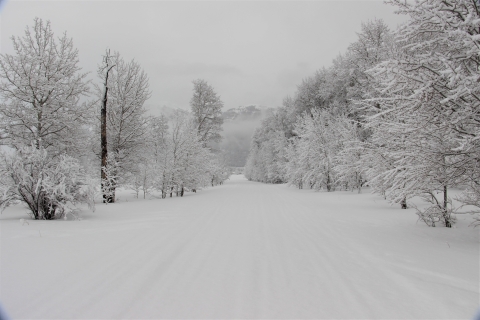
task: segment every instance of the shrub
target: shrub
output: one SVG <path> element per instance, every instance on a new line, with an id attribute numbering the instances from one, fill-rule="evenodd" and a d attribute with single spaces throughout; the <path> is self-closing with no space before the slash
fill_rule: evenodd
<path id="1" fill-rule="evenodd" d="M 16 202 L 22 202 L 27 205 L 33 218 L 49 220 L 61 218 L 75 211 L 75 205 L 79 203 L 87 203 L 93 209 L 94 192 L 92 191 L 93 185 L 89 181 L 80 164 L 76 159 L 64 154 L 53 158 L 49 157 L 46 150 L 33 147 L 24 147 L 9 155 L 5 153 L 0 153 L 0 210 Z"/>

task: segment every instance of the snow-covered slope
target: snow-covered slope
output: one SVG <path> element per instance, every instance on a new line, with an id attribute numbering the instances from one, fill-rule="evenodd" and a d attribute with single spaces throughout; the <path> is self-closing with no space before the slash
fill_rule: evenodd
<path id="1" fill-rule="evenodd" d="M 233 176 L 225 185 L 170 199 L 136 200 L 127 192 L 120 195 L 120 203 L 108 205 L 98 204 L 96 213 L 85 212 L 81 221 L 19 221 L 27 217 L 19 207 L 7 209 L 0 217 L 0 300 L 13 318 L 343 318 L 451 319 L 472 317 L 479 303 L 479 230 L 467 226 L 471 216 L 460 216 L 456 229 L 430 228 L 417 222 L 413 210 L 400 210 L 374 195 L 345 192 L 325 193 L 289 188 L 284 185 L 268 185 L 246 181 L 242 176 Z"/>

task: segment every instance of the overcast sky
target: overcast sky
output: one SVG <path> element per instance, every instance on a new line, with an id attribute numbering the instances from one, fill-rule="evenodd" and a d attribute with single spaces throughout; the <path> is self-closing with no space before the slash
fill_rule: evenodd
<path id="1" fill-rule="evenodd" d="M 119 52 L 126 60 L 135 59 L 149 75 L 152 98 L 146 103 L 153 113 L 161 106 L 188 108 L 193 86 L 192 80 L 200 78 L 209 82 L 224 101 L 225 109 L 252 104 L 274 107 L 281 105 L 283 98 L 294 93 L 297 84 L 323 66 L 328 67 L 337 55 L 344 52 L 350 43 L 356 40 L 356 32 L 360 31 L 361 23 L 376 18 L 382 18 L 393 30 L 404 18 L 393 13 L 395 8 L 380 1 L 310 1 L 306 2 L 254 1 L 197 1 L 193 2 L 177 1 L 10 1 L 4 4 L 1 13 L 1 53 L 12 53 L 11 35 L 22 35 L 26 26 L 31 26 L 35 16 L 51 21 L 53 31 L 58 35 L 66 31 L 78 49 L 82 68 L 91 73 L 91 78 L 96 80 L 96 69 L 106 48 Z"/>

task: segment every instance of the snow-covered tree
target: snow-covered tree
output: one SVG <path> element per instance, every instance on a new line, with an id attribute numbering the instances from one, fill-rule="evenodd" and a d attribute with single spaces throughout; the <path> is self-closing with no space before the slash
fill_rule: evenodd
<path id="1" fill-rule="evenodd" d="M 91 190 L 93 186 L 89 182 L 82 167 L 77 160 L 65 154 L 52 158 L 43 147 L 20 147 L 14 154 L 10 155 L 4 153 L 0 153 L 0 190 L 2 194 L 0 198 L 0 208 L 3 209 L 10 204 L 21 202 L 27 205 L 33 218 L 49 220 L 65 217 L 69 214 L 74 214 L 76 203 L 88 203 L 92 208 L 95 193 Z"/>
<path id="2" fill-rule="evenodd" d="M 192 116 L 187 112 L 180 110 L 176 110 L 173 116 L 171 124 L 171 129 L 170 144 L 172 156 L 172 169 L 170 185 L 170 197 L 175 192 L 179 195 L 183 195 L 185 188 L 192 189 L 199 188 L 208 174 L 207 166 L 209 161 L 209 150 L 203 146 L 203 141 L 196 130 L 197 124 Z"/>
<path id="3" fill-rule="evenodd" d="M 371 70 L 369 74 L 378 81 L 374 86 L 379 95 L 368 100 L 373 115 L 369 120 L 369 125 L 374 132 L 372 137 L 384 158 L 388 160 L 390 168 L 371 178 L 371 184 L 382 180 L 387 197 L 395 201 L 400 201 L 405 208 L 405 199 L 414 196 L 422 196 L 433 205 L 427 211 L 434 215 L 442 211 L 443 224 L 451 226 L 447 192 L 449 188 L 459 185 L 467 177 L 476 177 L 477 132 L 479 120 L 477 106 L 479 102 L 478 68 L 478 37 L 480 23 L 476 1 L 458 0 L 445 1 L 435 0 L 409 2 L 389 1 L 398 7 L 400 13 L 408 14 L 411 18 L 395 34 L 397 52 Z M 435 195 L 440 192 L 444 199 L 437 199 Z M 426 221 L 420 212 L 421 219 Z"/>
<path id="4" fill-rule="evenodd" d="M 78 56 L 78 50 L 74 48 L 72 39 L 68 38 L 66 34 L 59 38 L 55 38 L 50 23 L 35 17 L 33 28 L 26 27 L 24 37 L 12 37 L 14 54 L 0 54 L 0 61 L 0 143 L 17 147 L 34 145 L 38 148 L 45 148 L 53 155 L 65 152 L 72 154 L 78 152 L 79 140 L 83 137 L 78 134 L 82 125 L 86 122 L 91 115 L 89 104 L 79 102 L 89 91 L 88 83 L 85 79 L 86 75 L 80 72 Z"/>
<path id="5" fill-rule="evenodd" d="M 295 129 L 298 137 L 295 141 L 297 144 L 296 148 L 299 168 L 302 172 L 303 182 L 316 189 L 324 189 L 328 191 L 334 191 L 336 186 L 336 173 L 334 167 L 335 157 L 340 147 L 339 140 L 336 136 L 334 128 L 336 124 L 334 118 L 326 111 L 314 109 L 310 115 L 306 113 L 298 119 Z"/>
<path id="6" fill-rule="evenodd" d="M 337 178 L 338 184 L 346 189 L 353 189 L 357 188 L 359 194 L 363 185 L 366 181 L 365 172 L 367 167 L 363 159 L 366 152 L 365 148 L 365 144 L 362 140 L 362 128 L 354 121 L 345 117 L 336 119 L 335 124 L 335 129 L 336 135 L 339 139 L 339 150 L 335 157 L 334 168 L 337 173 Z"/>
<path id="7" fill-rule="evenodd" d="M 157 117 L 149 117 L 147 127 L 147 131 L 143 145 L 134 167 L 127 179 L 127 185 L 136 192 L 136 197 L 142 190 L 144 199 L 147 193 L 157 189 L 163 193 L 166 187 L 163 185 L 169 180 L 166 177 L 169 170 L 168 154 L 169 150 L 167 143 L 168 127 L 168 120 L 164 115 Z"/>
<path id="8" fill-rule="evenodd" d="M 146 137 L 148 123 L 148 119 L 145 115 L 145 108 L 144 103 L 150 96 L 148 77 L 137 62 L 133 61 L 127 62 L 116 52 L 113 56 L 109 57 L 108 66 L 111 66 L 107 85 L 108 91 L 97 86 L 97 93 L 100 100 L 105 101 L 104 93 L 107 93 L 106 108 L 108 158 L 114 157 L 117 166 L 111 169 L 114 176 L 118 177 L 117 183 L 122 183 L 128 176 L 136 170 L 136 164 Z M 99 71 L 100 78 L 105 82 L 105 65 Z M 112 197 L 109 202 L 115 202 L 115 189 L 116 185 L 110 185 L 114 189 L 111 191 Z"/>
<path id="9" fill-rule="evenodd" d="M 110 73 L 114 66 L 110 53 L 110 50 L 106 50 L 106 54 L 103 58 L 102 65 L 98 69 L 98 76 L 102 79 L 103 85 L 103 92 L 101 98 L 100 118 L 101 154 L 100 156 L 101 160 L 101 187 L 103 194 L 103 199 L 104 203 L 112 202 L 113 198 L 109 196 L 111 194 L 111 190 L 106 185 L 110 186 L 106 173 L 108 154 L 107 124 L 107 107 L 108 97 L 109 83 L 108 81 Z"/>
<path id="10" fill-rule="evenodd" d="M 336 178 L 329 183 L 331 191 L 338 184 L 359 189 L 365 182 L 365 172 L 367 163 L 361 161 L 364 144 L 368 142 L 372 130 L 365 127 L 365 116 L 371 114 L 370 110 L 361 104 L 363 99 L 377 97 L 373 85 L 377 80 L 366 71 L 391 56 L 391 52 L 394 48 L 392 34 L 382 20 L 375 20 L 363 24 L 357 41 L 350 45 L 345 55 L 339 55 L 333 62 L 332 67 L 319 69 L 313 76 L 304 79 L 298 86 L 297 91 L 293 97 L 284 100 L 284 106 L 275 112 L 277 116 L 283 113 L 282 121 L 265 121 L 255 135 L 252 141 L 251 155 L 246 167 L 246 172 L 249 179 L 266 182 L 271 180 L 271 172 L 281 172 L 279 181 L 286 181 L 301 188 L 306 184 L 320 188 L 321 170 L 318 164 L 320 157 L 306 154 L 323 149 L 329 150 L 328 165 L 331 179 Z M 320 110 L 334 125 L 327 126 L 322 135 L 330 138 L 321 143 L 319 139 L 312 139 L 314 130 L 297 127 L 298 131 L 293 128 L 300 118 L 307 124 L 312 125 L 311 119 L 317 117 Z M 299 138 L 300 133 L 305 136 Z M 317 116 L 312 116 L 316 112 Z"/>
<path id="11" fill-rule="evenodd" d="M 262 126 L 256 130 L 252 138 L 252 144 L 249 156 L 245 168 L 245 173 L 247 178 L 254 181 L 258 181 L 268 183 L 281 183 L 286 181 L 285 176 L 285 150 L 288 138 L 292 135 L 293 126 L 289 122 L 288 114 L 284 108 L 280 108 L 275 110 L 269 110 L 269 114 L 266 119 L 262 122 Z"/>
<path id="12" fill-rule="evenodd" d="M 154 166 L 153 183 L 153 187 L 162 192 L 162 198 L 166 197 L 171 179 L 173 161 L 173 157 L 170 138 L 169 137 L 169 130 L 168 119 L 164 115 L 150 119 L 149 132 L 150 141 L 149 146 L 153 159 Z"/>
<path id="13" fill-rule="evenodd" d="M 210 160 L 208 166 L 208 171 L 210 174 L 209 180 L 212 187 L 216 185 L 221 185 L 224 181 L 228 179 L 231 174 L 231 171 L 227 164 L 226 156 L 222 153 L 216 154 L 210 153 Z"/>
<path id="14" fill-rule="evenodd" d="M 204 143 L 211 142 L 216 142 L 220 141 L 221 137 L 220 133 L 222 129 L 223 120 L 222 115 L 223 102 L 214 90 L 212 86 L 208 84 L 205 80 L 199 79 L 193 81 L 194 86 L 193 91 L 193 95 L 190 102 L 191 110 L 197 126 L 197 131 L 200 138 Z"/>
<path id="15" fill-rule="evenodd" d="M 376 81 L 375 77 L 368 73 L 367 71 L 384 61 L 392 57 L 396 51 L 393 34 L 389 29 L 383 20 L 376 19 L 362 24 L 361 32 L 357 34 L 358 39 L 349 46 L 347 52 L 343 61 L 343 65 L 339 66 L 339 77 L 343 78 L 346 84 L 347 98 L 352 105 L 349 109 L 349 116 L 360 122 L 366 120 L 363 118 L 365 112 L 362 108 L 361 101 L 365 99 L 372 98 L 377 94 L 375 90 L 372 86 Z"/>

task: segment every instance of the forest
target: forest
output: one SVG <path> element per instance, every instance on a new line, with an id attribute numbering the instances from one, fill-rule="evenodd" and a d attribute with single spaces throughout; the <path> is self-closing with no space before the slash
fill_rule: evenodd
<path id="1" fill-rule="evenodd" d="M 357 40 L 327 68 L 322 68 L 300 83 L 295 94 L 284 99 L 283 106 L 275 110 L 255 132 L 245 170 L 247 179 L 268 183 L 287 183 L 298 187 L 329 191 L 342 190 L 361 190 L 362 186 L 369 186 L 373 192 L 406 209 L 410 198 L 419 197 L 431 205 L 416 210 L 420 220 L 433 227 L 437 225 L 452 226 L 457 212 L 468 207 L 469 212 L 476 213 L 480 205 L 480 146 L 479 142 L 480 134 L 480 13 L 478 0 L 416 1 L 391 0 L 386 2 L 396 7 L 397 13 L 408 16 L 408 21 L 391 31 L 381 19 L 363 23 Z M 448 193 L 453 187 L 464 191 L 454 199 L 461 205 L 454 205 Z"/>
<path id="2" fill-rule="evenodd" d="M 194 80 L 190 111 L 176 109 L 171 116 L 148 116 L 145 103 L 151 95 L 148 76 L 137 61 L 125 61 L 119 53 L 107 49 L 99 62 L 96 82 L 89 81 L 79 66 L 78 51 L 65 33 L 57 39 L 49 22 L 36 17 L 33 26 L 27 27 L 23 37 L 11 37 L 15 54 L 0 54 L 0 144 L 5 147 L 0 156 L 0 211 L 11 205 L 21 202 L 28 207 L 32 218 L 49 220 L 76 216 L 79 204 L 86 204 L 94 211 L 96 198 L 101 197 L 104 203 L 114 203 L 116 189 L 121 187 L 133 190 L 137 196 L 155 193 L 161 198 L 184 195 L 186 191 L 195 192 L 205 187 L 221 184 L 230 175 L 223 154 L 210 146 L 220 140 L 223 120 L 221 115 L 223 103 L 212 86 L 202 79 Z"/>

